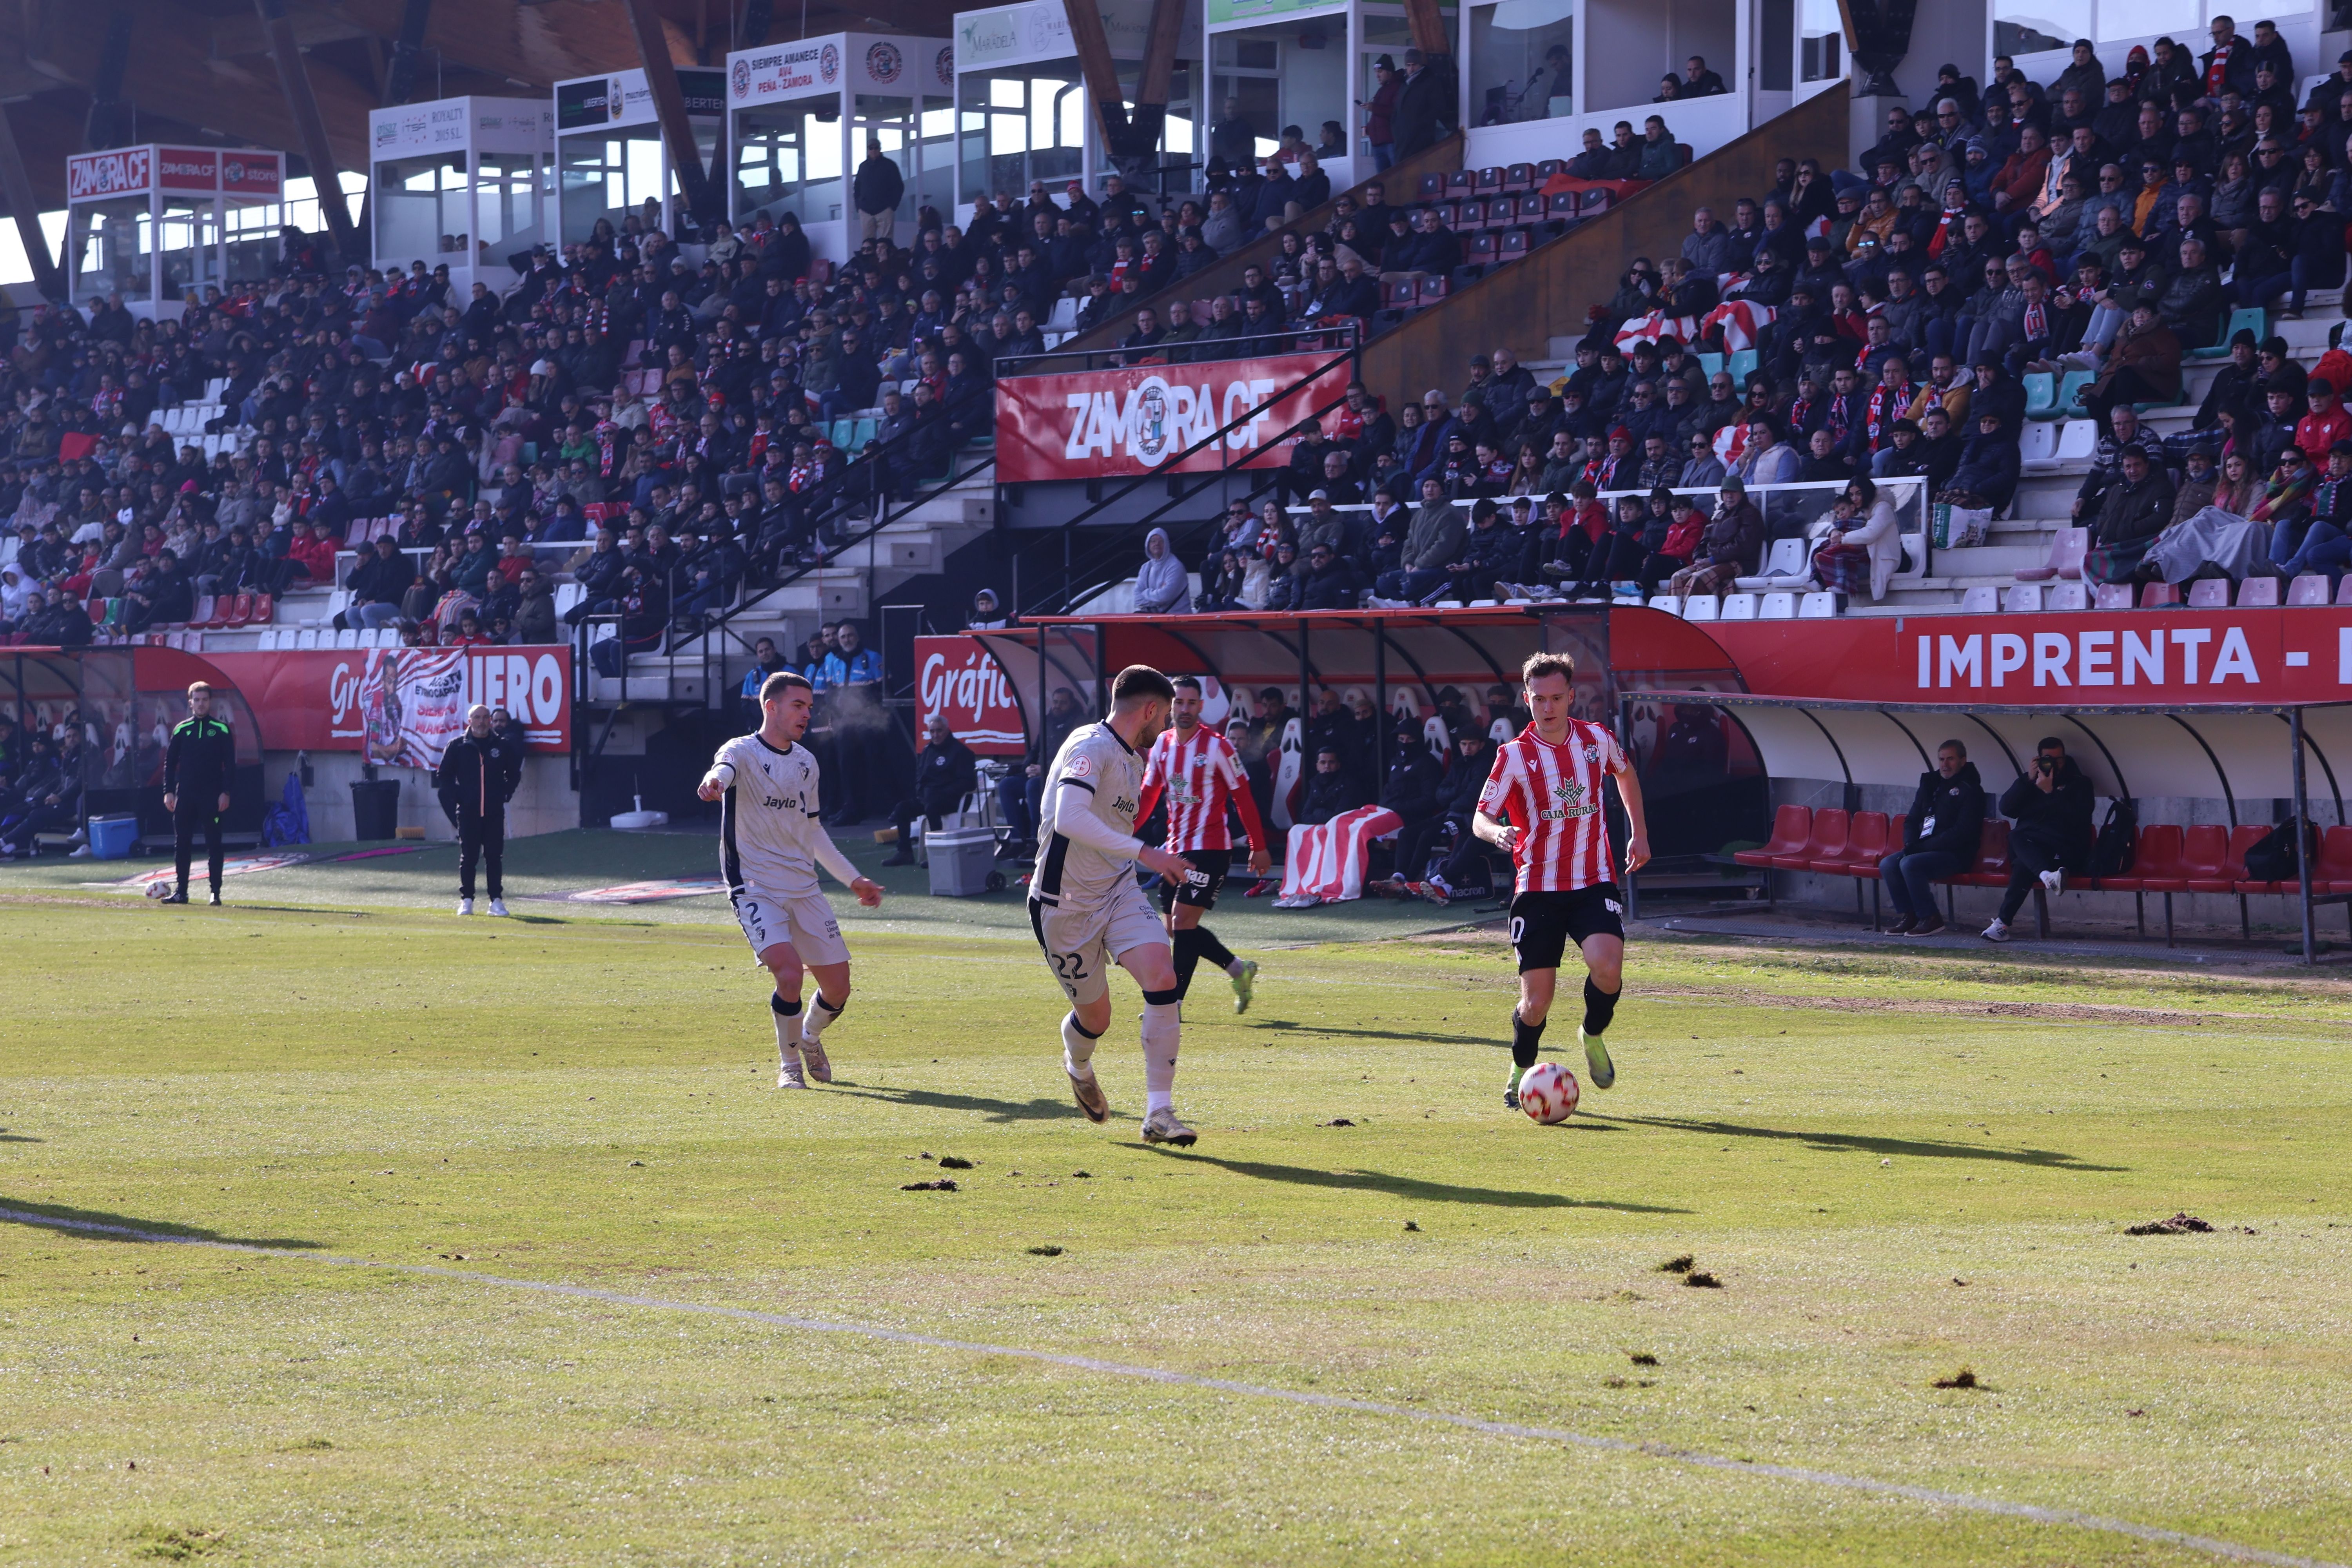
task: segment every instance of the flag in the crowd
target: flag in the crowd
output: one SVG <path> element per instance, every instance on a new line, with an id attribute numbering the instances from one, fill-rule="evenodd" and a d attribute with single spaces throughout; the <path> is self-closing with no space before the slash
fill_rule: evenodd
<path id="1" fill-rule="evenodd" d="M 1743 419 L 1723 426 L 1716 434 L 1713 439 L 1713 451 L 1728 471 L 1740 461 L 1748 447 L 1750 427 Z"/>
<path id="2" fill-rule="evenodd" d="M 1626 321 L 1617 333 L 1613 342 L 1622 353 L 1630 353 L 1636 344 L 1645 341 L 1654 342 L 1664 336 L 1672 335 L 1686 344 L 1696 337 L 1698 328 L 1697 318 L 1687 316 L 1669 317 L 1662 309 Z"/>
<path id="3" fill-rule="evenodd" d="M 1720 328 L 1727 353 L 1757 348 L 1763 328 L 1775 319 L 1775 308 L 1757 304 L 1742 300 L 1723 303 L 1708 313 L 1701 323 L 1702 334 Z"/>

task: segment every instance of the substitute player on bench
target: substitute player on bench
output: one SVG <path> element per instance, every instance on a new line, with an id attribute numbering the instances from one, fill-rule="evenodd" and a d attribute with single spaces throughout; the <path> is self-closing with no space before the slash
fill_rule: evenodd
<path id="1" fill-rule="evenodd" d="M 1179 994 L 1166 931 L 1136 881 L 1137 863 L 1172 879 L 1188 876 L 1192 864 L 1173 851 L 1145 846 L 1134 835 L 1146 753 L 1167 725 L 1174 688 L 1165 674 L 1145 666 L 1121 669 L 1114 683 L 1110 718 L 1073 731 L 1048 769 L 1040 808 L 1040 846 L 1028 899 L 1032 928 L 1073 1008 L 1062 1024 L 1066 1071 L 1079 1108 L 1096 1123 L 1108 1120 L 1108 1105 L 1090 1062 L 1097 1042 L 1110 1022 L 1108 969 L 1113 961 L 1129 971 L 1142 990 L 1145 1005 L 1141 1024 L 1147 1096 L 1144 1140 L 1190 1146 L 1197 1134 L 1174 1115 L 1172 1091 L 1181 1037 Z"/>
<path id="2" fill-rule="evenodd" d="M 1201 921 L 1213 906 L 1232 865 L 1229 806 L 1240 811 L 1250 847 L 1250 869 L 1263 877 L 1272 863 L 1256 804 L 1235 747 L 1222 735 L 1202 726 L 1202 688 L 1194 676 L 1173 678 L 1172 726 L 1151 744 L 1136 820 L 1146 820 L 1164 793 L 1169 809 L 1165 847 L 1182 856 L 1193 868 L 1187 878 L 1164 879 L 1160 893 L 1171 936 L 1178 995 L 1186 995 L 1199 961 L 1205 956 L 1231 976 L 1237 1014 L 1248 1010 L 1258 966 L 1255 961 L 1239 960 Z"/>
<path id="3" fill-rule="evenodd" d="M 1603 1038 L 1621 993 L 1623 940 L 1622 897 L 1614 879 L 1603 809 L 1603 776 L 1614 775 L 1630 827 L 1623 865 L 1628 878 L 1650 858 L 1641 792 L 1632 765 L 1610 730 L 1570 717 L 1574 663 L 1565 655 L 1539 653 L 1527 658 L 1521 675 L 1532 721 L 1517 737 L 1500 747 L 1474 818 L 1474 832 L 1511 855 L 1517 871 L 1508 928 L 1520 976 L 1520 996 L 1513 1019 L 1513 1068 L 1505 1093 L 1506 1107 L 1517 1108 L 1519 1079 L 1535 1062 L 1567 945 L 1580 947 L 1588 971 L 1580 1037 L 1594 1088 L 1611 1088 L 1615 1073 Z"/>
<path id="4" fill-rule="evenodd" d="M 814 694 L 809 679 L 789 670 L 770 675 L 760 688 L 761 728 L 722 745 L 698 787 L 701 799 L 721 803 L 722 871 L 741 928 L 754 953 L 774 978 L 771 1003 L 779 1049 L 778 1088 L 803 1089 L 808 1077 L 830 1083 L 833 1072 L 820 1036 L 845 1010 L 850 994 L 850 955 L 815 874 L 820 865 L 849 888 L 866 908 L 878 907 L 883 896 L 879 885 L 861 875 L 825 832 L 819 819 L 820 772 L 814 757 L 800 742 L 809 723 Z M 801 1002 L 803 967 L 815 975 L 818 993 L 804 1015 Z"/>
<path id="5" fill-rule="evenodd" d="M 205 840 L 211 905 L 220 906 L 224 865 L 221 817 L 228 808 L 235 762 L 234 741 L 228 724 L 212 714 L 213 693 L 208 684 L 199 680 L 187 689 L 188 717 L 174 727 L 170 735 L 165 763 L 164 806 L 174 824 L 176 890 L 163 901 L 186 904 L 194 836 L 200 832 Z"/>

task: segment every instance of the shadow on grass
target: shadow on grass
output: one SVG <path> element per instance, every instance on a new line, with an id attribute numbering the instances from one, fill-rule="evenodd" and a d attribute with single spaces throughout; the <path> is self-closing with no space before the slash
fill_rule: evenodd
<path id="1" fill-rule="evenodd" d="M 45 1141 L 37 1137 L 26 1135 L 16 1134 L 0 1131 L 0 1143 L 38 1143 Z"/>
<path id="2" fill-rule="evenodd" d="M 174 1222 L 149 1220 L 102 1211 L 84 1210 L 58 1205 L 10 1199 L 0 1194 L 0 1222 L 94 1240 L 140 1243 L 193 1241 L 274 1249 L 316 1249 L 322 1244 L 299 1238 L 240 1237 Z"/>
<path id="3" fill-rule="evenodd" d="M 990 1122 L 1002 1123 L 1084 1117 L 1069 1100 L 1039 1098 L 1025 1101 L 1004 1100 L 932 1090 L 904 1089 L 856 1088 L 837 1082 L 831 1087 L 835 1094 L 873 1099 L 894 1104 L 980 1114 Z"/>
<path id="4" fill-rule="evenodd" d="M 2091 1163 L 2062 1152 L 2038 1149 L 2006 1149 L 1948 1142 L 1809 1131 L 1715 1121 L 1696 1121 L 1657 1117 L 1629 1116 L 1614 1119 L 1622 1123 L 1705 1134 L 1797 1142 L 1820 1152 L 1859 1152 L 1887 1156 L 1975 1160 L 2025 1164 L 2063 1171 L 2087 1173 L 2116 1173 L 2128 1171 L 2129 1167 Z M 1607 1125 L 1607 1119 L 1593 1118 L 1593 1125 Z"/>
<path id="5" fill-rule="evenodd" d="M 1265 1019 L 1244 1026 L 1254 1031 L 1292 1032 L 1331 1037 L 1386 1039 L 1434 1044 L 1508 1047 L 1508 1038 L 1498 1040 L 1486 1037 L 1430 1032 L 1351 1027 L 1287 1020 Z"/>
<path id="6" fill-rule="evenodd" d="M 1255 1179 L 1350 1191 L 1378 1192 L 1414 1200 L 1515 1208 L 1583 1208 L 1650 1215 L 1687 1215 L 1695 1211 L 1678 1207 L 1592 1198 L 1580 1198 L 1547 1193 L 1464 1186 L 1365 1170 L 1332 1171 L 1269 1163 L 1234 1160 L 1147 1144 L 1139 1146 L 1153 1153 L 1209 1164 Z"/>

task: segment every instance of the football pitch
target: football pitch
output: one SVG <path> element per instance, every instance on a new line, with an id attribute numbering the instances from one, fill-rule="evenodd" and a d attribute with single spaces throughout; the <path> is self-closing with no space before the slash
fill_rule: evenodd
<path id="1" fill-rule="evenodd" d="M 898 900 L 870 922 L 845 909 L 859 990 L 828 1039 L 836 1083 L 780 1093 L 761 978 L 718 900 L 607 910 L 516 899 L 518 921 L 467 922 L 362 880 L 232 879 L 230 909 L 173 909 L 73 885 L 89 863 L 0 885 L 0 1563 L 1114 1563 L 2137 1564 L 2352 1562 L 2351 985 L 2275 967 L 1637 934 L 1615 1029 L 1619 1084 L 1552 1129 L 1501 1108 L 1511 982 L 1499 933 L 1429 920 L 1283 926 L 1252 910 L 1211 921 L 1265 966 L 1249 1014 L 1206 972 L 1190 1002 L 1177 1106 L 1202 1134 L 1190 1152 L 1145 1147 L 1131 984 L 1098 1058 L 1115 1118 L 1097 1129 L 1073 1107 L 1058 1065 L 1058 996 L 1012 905 Z M 1564 1007 L 1546 1051 L 1580 1068 Z M 2211 1229 L 2129 1234 L 2181 1213 Z"/>

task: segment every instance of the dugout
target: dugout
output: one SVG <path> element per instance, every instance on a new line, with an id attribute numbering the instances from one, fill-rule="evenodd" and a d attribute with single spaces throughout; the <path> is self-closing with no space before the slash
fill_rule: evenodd
<path id="1" fill-rule="evenodd" d="M 224 832 L 249 840 L 258 834 L 264 804 L 261 736 L 254 711 L 233 680 L 200 657 L 159 646 L 71 649 L 21 647 L 0 652 L 0 709 L 15 720 L 20 734 L 52 733 L 70 725 L 81 730 L 82 816 L 135 813 L 142 842 L 170 844 L 173 822 L 162 805 L 165 754 L 172 728 L 186 716 L 185 688 L 200 679 L 215 688 L 215 713 L 229 723 L 236 744 L 236 769 Z"/>
<path id="2" fill-rule="evenodd" d="M 2338 890 L 2324 853 L 2294 880 L 2273 885 L 2251 882 L 2242 867 L 2245 847 L 2279 822 L 2300 821 L 2334 832 L 2326 844 L 2339 843 L 2346 826 L 2343 764 L 2352 768 L 2352 703 L 2263 701 L 2132 703 L 1874 702 L 1746 692 L 1662 688 L 1648 693 L 1656 701 L 1711 705 L 1736 723 L 1756 750 L 1785 805 L 1827 783 L 1841 819 L 1874 809 L 1897 821 L 1943 741 L 1959 738 L 1994 799 L 2032 758 L 2042 737 L 2056 736 L 2087 775 L 2102 802 L 2136 802 L 2141 833 L 2153 826 L 2228 827 L 2225 860 L 2208 874 L 2125 878 L 2084 890 L 2163 894 L 2168 921 L 2172 897 L 2235 900 L 2242 935 L 2251 936 L 2250 899 L 2284 896 L 2298 919 L 2303 959 L 2316 960 L 2315 910 L 2352 902 L 2352 883 Z M 1812 877 L 1837 858 L 1800 853 L 1773 861 L 1782 870 Z M 1983 863 L 1966 885 L 1986 887 Z"/>
<path id="3" fill-rule="evenodd" d="M 1453 739 L 1440 718 L 1440 695 L 1451 687 L 1475 710 L 1489 686 L 1515 686 L 1517 668 L 1535 651 L 1565 652 L 1577 660 L 1576 716 L 1614 728 L 1634 759 L 1651 811 L 1654 868 L 1640 880 L 1651 894 L 1723 889 L 1727 870 L 1705 858 L 1733 843 L 1762 840 L 1771 811 L 1766 764 L 1738 726 L 1700 695 L 1743 689 L 1728 657 L 1703 630 L 1661 612 L 1596 605 L 1045 618 L 972 635 L 1000 668 L 1033 737 L 1056 688 L 1069 689 L 1087 714 L 1107 711 L 1110 678 L 1136 662 L 1204 678 L 1204 722 L 1222 723 L 1250 693 L 1275 687 L 1297 714 L 1319 689 L 1363 692 L 1390 721 L 1417 724 L 1438 749 Z M 1273 826 L 1286 828 L 1295 791 L 1306 768 L 1304 726 L 1295 718 L 1285 729 L 1274 771 Z"/>

